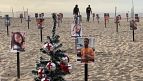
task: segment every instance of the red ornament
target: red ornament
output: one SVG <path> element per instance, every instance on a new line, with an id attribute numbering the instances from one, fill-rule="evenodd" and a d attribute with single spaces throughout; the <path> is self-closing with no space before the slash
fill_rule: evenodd
<path id="1" fill-rule="evenodd" d="M 46 78 L 42 78 L 41 81 L 50 81 L 50 78 L 49 80 L 46 76 Z"/>
<path id="2" fill-rule="evenodd" d="M 47 48 L 50 52 L 51 51 L 51 47 L 52 47 L 50 43 L 48 43 Z"/>
<path id="3" fill-rule="evenodd" d="M 49 52 L 53 50 L 53 45 L 50 43 L 46 43 L 45 45 L 44 43 L 43 49 L 47 52 Z"/>
<path id="4" fill-rule="evenodd" d="M 48 66 L 47 64 L 48 69 L 51 69 L 52 65 L 51 66 L 51 61 Z"/>
<path id="5" fill-rule="evenodd" d="M 55 63 L 51 62 L 48 62 L 46 66 L 49 71 L 53 71 L 57 68 L 56 67 Z"/>
<path id="6" fill-rule="evenodd" d="M 66 64 L 69 62 L 69 57 L 67 55 L 64 57 L 62 57 L 62 62 Z"/>
<path id="7" fill-rule="evenodd" d="M 38 77 L 41 78 L 43 77 L 43 71 L 45 71 L 41 68 L 39 68 L 38 73 Z"/>
<path id="8" fill-rule="evenodd" d="M 61 62 L 60 65 L 61 70 L 64 72 L 69 73 L 69 69 L 67 65 L 65 63 Z"/>

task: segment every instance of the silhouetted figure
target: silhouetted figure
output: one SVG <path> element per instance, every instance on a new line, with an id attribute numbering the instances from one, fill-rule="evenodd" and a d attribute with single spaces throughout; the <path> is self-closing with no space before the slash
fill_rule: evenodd
<path id="1" fill-rule="evenodd" d="M 87 22 L 89 22 L 90 18 L 90 14 L 92 14 L 92 11 L 90 5 L 88 5 L 88 7 L 86 9 L 87 18 Z"/>
<path id="2" fill-rule="evenodd" d="M 129 17 L 127 12 L 126 14 L 127 20 L 128 22 L 128 17 Z"/>
<path id="3" fill-rule="evenodd" d="M 78 6 L 79 5 L 75 5 L 74 9 L 73 10 L 73 15 L 79 15 L 80 13 Z"/>
<path id="4" fill-rule="evenodd" d="M 95 13 L 92 14 L 93 20 L 94 22 L 95 17 Z"/>
<path id="5" fill-rule="evenodd" d="M 96 14 L 96 18 L 99 24 L 99 18 L 100 20 L 99 14 Z"/>

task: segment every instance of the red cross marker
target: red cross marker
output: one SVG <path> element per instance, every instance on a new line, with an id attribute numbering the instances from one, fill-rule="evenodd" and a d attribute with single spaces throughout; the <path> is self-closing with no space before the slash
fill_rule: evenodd
<path id="1" fill-rule="evenodd" d="M 50 44 L 50 43 L 48 43 L 47 47 L 50 52 L 50 48 L 52 47 Z"/>
<path id="2" fill-rule="evenodd" d="M 42 78 L 43 70 L 41 67 L 38 71 L 38 74 L 39 78 Z"/>
<path id="3" fill-rule="evenodd" d="M 47 66 L 49 70 L 50 70 L 52 66 L 50 61 L 49 64 Z"/>

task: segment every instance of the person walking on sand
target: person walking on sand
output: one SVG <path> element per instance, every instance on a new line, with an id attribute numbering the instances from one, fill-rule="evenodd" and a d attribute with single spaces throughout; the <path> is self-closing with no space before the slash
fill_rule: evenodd
<path id="1" fill-rule="evenodd" d="M 73 10 L 73 15 L 78 15 L 76 16 L 80 15 L 80 12 L 78 6 L 79 5 L 75 5 L 74 9 Z"/>
<path id="2" fill-rule="evenodd" d="M 94 22 L 95 17 L 95 13 L 92 14 L 93 20 Z"/>
<path id="3" fill-rule="evenodd" d="M 99 18 L 100 20 L 99 14 L 96 14 L 96 18 L 99 24 Z"/>
<path id="4" fill-rule="evenodd" d="M 90 14 L 92 14 L 92 10 L 89 4 L 88 7 L 86 9 L 87 18 L 87 22 L 89 22 L 90 18 Z"/>
<path id="5" fill-rule="evenodd" d="M 78 24 L 78 20 L 80 13 L 78 6 L 79 5 L 75 5 L 74 9 L 73 9 L 74 21 L 75 19 L 75 24 Z"/>

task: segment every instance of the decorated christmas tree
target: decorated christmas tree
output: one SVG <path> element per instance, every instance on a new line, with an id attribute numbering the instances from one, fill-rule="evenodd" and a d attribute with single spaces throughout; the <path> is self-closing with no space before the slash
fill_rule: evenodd
<path id="1" fill-rule="evenodd" d="M 57 21 L 55 20 L 57 20 L 56 15 L 54 12 L 52 15 L 54 23 L 53 30 L 52 29 L 52 34 L 51 38 L 50 36 L 47 36 L 47 40 L 44 44 L 42 48 L 40 50 L 42 53 L 48 55 L 50 58 L 50 60 L 45 60 L 45 58 L 41 57 L 40 57 L 38 62 L 36 62 L 35 70 L 32 70 L 32 73 L 35 75 L 34 80 L 37 81 L 67 81 L 65 80 L 64 80 L 63 76 L 67 74 L 70 74 L 70 69 L 72 68 L 70 64 L 69 63 L 69 58 L 65 52 L 65 51 L 58 49 L 63 46 L 62 45 L 59 40 L 60 36 L 55 34 L 56 30 L 56 25 Z"/>

